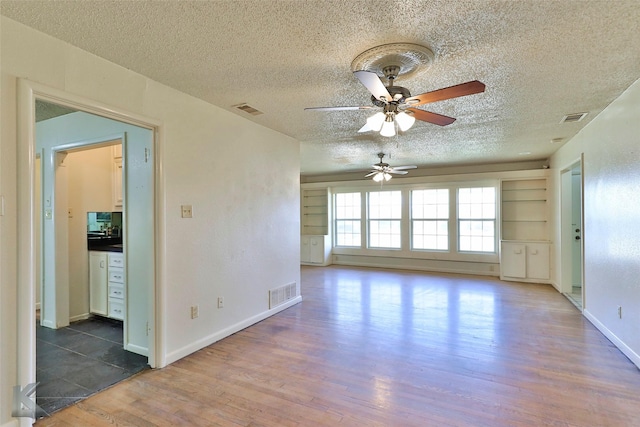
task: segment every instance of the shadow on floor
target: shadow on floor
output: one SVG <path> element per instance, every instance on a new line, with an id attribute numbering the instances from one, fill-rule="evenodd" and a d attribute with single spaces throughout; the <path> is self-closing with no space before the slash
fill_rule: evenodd
<path id="1" fill-rule="evenodd" d="M 147 357 L 132 353 L 123 349 L 123 324 L 119 321 L 97 317 L 75 322 L 69 326 L 55 330 L 37 325 L 36 334 L 36 381 L 38 382 L 36 403 L 43 411 L 42 415 L 46 416 L 52 413 L 129 377 L 147 368 Z"/>

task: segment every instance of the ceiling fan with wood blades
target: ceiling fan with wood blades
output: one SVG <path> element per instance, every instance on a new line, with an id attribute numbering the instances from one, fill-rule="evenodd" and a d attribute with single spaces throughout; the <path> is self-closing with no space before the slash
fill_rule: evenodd
<path id="1" fill-rule="evenodd" d="M 372 165 L 373 169 L 365 176 L 365 178 L 372 177 L 373 180 L 377 182 L 381 182 L 390 180 L 394 174 L 401 175 L 405 175 L 409 172 L 406 171 L 410 169 L 415 169 L 418 167 L 414 165 L 399 166 L 391 167 L 388 163 L 382 162 L 385 155 L 384 153 L 377 153 L 380 160 L 379 163 Z"/>
<path id="2" fill-rule="evenodd" d="M 394 85 L 394 81 L 398 76 L 400 66 L 391 65 L 383 68 L 382 71 L 389 82 L 389 86 L 385 86 L 379 76 L 374 72 L 363 70 L 353 71 L 357 79 L 372 93 L 371 100 L 373 105 L 369 106 L 312 107 L 304 110 L 327 111 L 380 109 L 382 110 L 368 118 L 366 123 L 358 132 L 379 131 L 382 136 L 394 136 L 396 132 L 396 124 L 401 131 L 406 131 L 413 125 L 416 119 L 441 126 L 445 126 L 452 123 L 457 119 L 414 107 L 430 103 L 484 92 L 486 86 L 481 82 L 476 80 L 414 96 L 406 88 Z"/>

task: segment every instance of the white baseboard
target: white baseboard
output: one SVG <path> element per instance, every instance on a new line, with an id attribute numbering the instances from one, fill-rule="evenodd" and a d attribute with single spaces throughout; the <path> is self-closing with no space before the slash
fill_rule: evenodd
<path id="1" fill-rule="evenodd" d="M 584 316 L 599 330 L 619 349 L 626 355 L 639 369 L 640 367 L 640 356 L 629 347 L 619 338 L 586 309 L 583 312 Z"/>
<path id="2" fill-rule="evenodd" d="M 18 427 L 19 425 L 19 424 L 18 420 L 14 419 L 6 423 L 1 426 L 0 427 Z"/>
<path id="3" fill-rule="evenodd" d="M 132 344 L 126 344 L 125 346 L 125 350 L 144 356 L 148 357 L 149 352 L 147 348 Z"/>
<path id="4" fill-rule="evenodd" d="M 431 272 L 440 273 L 460 274 L 497 277 L 499 278 L 499 271 L 487 271 L 441 267 L 429 266 L 425 267 L 413 265 L 399 265 L 381 262 L 375 263 L 365 261 L 345 260 L 343 261 L 333 261 L 332 265 L 339 265 L 360 267 L 394 269 Z"/>
<path id="5" fill-rule="evenodd" d="M 55 324 L 49 320 L 43 320 L 41 324 L 42 324 L 42 326 L 54 329 L 56 329 Z"/>
<path id="6" fill-rule="evenodd" d="M 269 317 L 302 301 L 302 297 L 298 296 L 275 308 L 258 314 L 243 321 L 237 323 L 231 326 L 172 352 L 167 354 L 165 360 L 165 365 L 170 364 L 188 355 L 231 335 Z"/>
<path id="7" fill-rule="evenodd" d="M 79 314 L 81 315 L 72 316 L 68 319 L 70 323 L 78 321 L 87 319 L 91 317 L 90 313 Z"/>

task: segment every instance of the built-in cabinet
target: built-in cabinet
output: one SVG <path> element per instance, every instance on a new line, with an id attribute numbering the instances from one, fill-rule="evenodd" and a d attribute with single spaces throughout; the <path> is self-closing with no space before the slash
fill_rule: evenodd
<path id="1" fill-rule="evenodd" d="M 303 189 L 301 193 L 301 263 L 315 265 L 329 265 L 331 251 L 330 220 L 330 191 L 326 188 Z"/>
<path id="2" fill-rule="evenodd" d="M 122 148 L 122 144 L 117 144 L 113 146 L 113 150 L 114 160 L 113 158 L 112 181 L 113 188 L 112 190 L 114 211 L 122 210 L 123 204 L 123 169 Z"/>
<path id="3" fill-rule="evenodd" d="M 108 312 L 107 299 L 108 267 L 108 261 L 107 252 L 99 251 L 89 251 L 89 289 L 90 313 L 107 316 Z"/>
<path id="4" fill-rule="evenodd" d="M 89 267 L 90 313 L 96 314 L 120 320 L 124 320 L 125 296 L 125 282 L 124 259 L 122 253 L 101 251 L 89 251 Z"/>
<path id="5" fill-rule="evenodd" d="M 547 178 L 543 176 L 527 179 L 502 180 L 501 185 L 501 235 L 500 262 L 501 278 L 505 280 L 512 280 L 536 282 L 548 282 L 550 278 L 550 252 L 551 244 L 549 240 L 549 212 Z"/>
<path id="6" fill-rule="evenodd" d="M 324 265 L 329 258 L 329 254 L 331 246 L 331 243 L 328 235 L 301 235 L 301 262 L 307 264 L 319 264 Z"/>
<path id="7" fill-rule="evenodd" d="M 123 253 L 115 253 L 109 252 L 108 257 L 108 316 L 115 319 L 124 320 L 124 306 L 125 284 L 124 261 Z"/>
<path id="8" fill-rule="evenodd" d="M 503 241 L 501 244 L 501 275 L 504 280 L 535 281 L 548 281 L 550 278 L 550 244 L 547 242 L 517 242 Z"/>

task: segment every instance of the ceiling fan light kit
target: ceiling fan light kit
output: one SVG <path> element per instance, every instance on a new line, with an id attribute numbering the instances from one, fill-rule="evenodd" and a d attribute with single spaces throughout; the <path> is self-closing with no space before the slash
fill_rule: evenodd
<path id="1" fill-rule="evenodd" d="M 372 106 L 326 107 L 305 108 L 306 110 L 325 111 L 352 110 L 382 108 L 382 110 L 367 119 L 366 123 L 358 132 L 375 131 L 386 137 L 396 136 L 396 124 L 400 131 L 405 132 L 412 127 L 416 119 L 441 126 L 445 126 L 454 122 L 455 118 L 423 110 L 415 107 L 425 104 L 483 92 L 486 86 L 477 80 L 413 96 L 407 88 L 393 85 L 395 80 L 400 74 L 406 77 L 429 65 L 434 58 L 433 52 L 427 47 L 409 43 L 393 43 L 372 48 L 358 55 L 351 65 L 354 76 L 370 91 Z M 381 79 L 381 75 L 389 81 L 386 87 Z"/>

